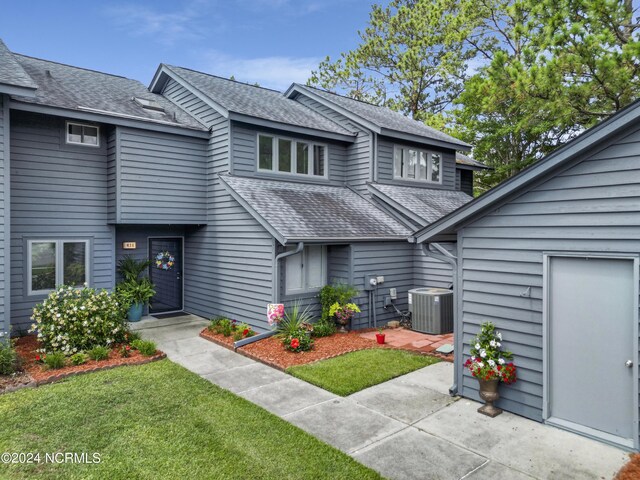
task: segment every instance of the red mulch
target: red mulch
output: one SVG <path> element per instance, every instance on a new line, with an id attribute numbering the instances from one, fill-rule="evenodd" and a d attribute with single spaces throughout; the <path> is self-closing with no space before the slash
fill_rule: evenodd
<path id="1" fill-rule="evenodd" d="M 326 337 L 316 338 L 312 350 L 305 352 L 292 352 L 285 350 L 280 339 L 276 337 L 270 337 L 238 348 L 237 352 L 253 359 L 282 370 L 292 366 L 306 364 L 330 358 L 350 352 L 374 348 L 389 348 L 384 345 L 379 345 L 373 340 L 363 338 L 358 335 L 360 332 L 339 333 Z M 219 334 L 213 334 L 206 328 L 200 333 L 201 337 L 219 344 L 228 348 L 233 348 L 233 342 L 232 337 L 225 337 Z"/>
<path id="2" fill-rule="evenodd" d="M 619 471 L 614 480 L 635 480 L 640 479 L 640 454 L 636 454 L 631 455 L 630 461 Z"/>
<path id="3" fill-rule="evenodd" d="M 51 370 L 41 363 L 37 362 L 35 358 L 38 353 L 39 345 L 35 336 L 29 335 L 18 339 L 16 343 L 16 351 L 22 359 L 24 373 L 30 377 L 32 384 L 39 385 L 49 383 L 70 376 L 78 374 L 113 368 L 118 366 L 127 365 L 137 365 L 146 363 L 164 358 L 165 354 L 158 350 L 155 355 L 148 357 L 144 356 L 137 351 L 132 349 L 129 357 L 121 357 L 119 351 L 121 346 L 115 346 L 110 353 L 109 358 L 101 361 L 89 360 L 84 364 L 76 366 L 70 365 L 59 369 Z"/>

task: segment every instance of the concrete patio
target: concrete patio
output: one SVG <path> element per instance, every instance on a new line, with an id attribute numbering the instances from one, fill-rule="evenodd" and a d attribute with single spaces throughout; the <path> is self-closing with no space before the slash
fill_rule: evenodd
<path id="1" fill-rule="evenodd" d="M 343 398 L 333 394 L 200 338 L 197 334 L 208 322 L 200 317 L 186 316 L 173 319 L 147 320 L 135 325 L 145 338 L 153 339 L 171 360 L 281 417 L 330 444 L 391 479 L 556 479 L 561 478 L 584 479 L 611 479 L 628 458 L 625 452 L 589 439 L 507 413 L 491 419 L 475 412 L 479 404 L 470 400 L 453 398 L 448 395 L 453 369 L 450 363 L 443 362 L 433 365 Z"/>

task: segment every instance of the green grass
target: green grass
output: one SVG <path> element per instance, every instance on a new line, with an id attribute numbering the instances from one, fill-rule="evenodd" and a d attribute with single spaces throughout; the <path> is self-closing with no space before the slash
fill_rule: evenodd
<path id="1" fill-rule="evenodd" d="M 356 462 L 346 455 L 253 404 L 212 384 L 168 360 L 140 366 L 121 368 L 79 376 L 51 385 L 0 395 L 0 452 L 77 452 L 100 453 L 102 462 L 92 465 L 66 464 L 12 465 L 0 464 L 0 478 L 23 479 L 175 479 L 179 478 L 252 479 L 349 479 L 380 478 L 378 474 Z"/>
<path id="2" fill-rule="evenodd" d="M 346 396 L 364 389 L 426 366 L 439 362 L 437 358 L 420 355 L 401 350 L 383 349 L 368 349 L 345 354 L 334 358 L 305 365 L 291 367 L 287 369 L 287 373 L 341 396 Z"/>

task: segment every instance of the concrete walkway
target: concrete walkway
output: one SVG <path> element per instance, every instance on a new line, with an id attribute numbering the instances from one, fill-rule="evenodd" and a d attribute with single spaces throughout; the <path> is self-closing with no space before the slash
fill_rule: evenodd
<path id="1" fill-rule="evenodd" d="M 208 322 L 194 315 L 172 319 L 146 321 L 136 325 L 145 338 L 153 339 L 170 359 L 210 381 L 255 403 L 341 450 L 390 479 L 565 479 L 611 479 L 628 458 L 624 452 L 589 439 L 507 413 L 491 419 L 475 412 L 480 404 L 464 399 L 454 399 L 447 394 L 453 373 L 451 364 L 443 362 L 342 398 L 198 337 L 198 333 Z"/>

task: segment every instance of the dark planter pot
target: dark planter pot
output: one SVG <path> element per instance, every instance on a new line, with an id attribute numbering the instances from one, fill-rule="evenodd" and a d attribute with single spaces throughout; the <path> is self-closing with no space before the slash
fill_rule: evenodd
<path id="1" fill-rule="evenodd" d="M 346 328 L 349 323 L 351 319 L 342 319 L 336 318 L 336 322 L 340 327 L 338 330 L 339 333 L 347 333 L 347 328 Z"/>
<path id="2" fill-rule="evenodd" d="M 382 344 L 381 345 L 385 343 L 385 334 L 376 333 L 376 339 L 378 344 Z"/>
<path id="3" fill-rule="evenodd" d="M 140 303 L 135 303 L 133 304 L 132 304 L 128 311 L 128 318 L 129 322 L 136 322 L 140 321 L 142 314 L 144 306 L 144 304 Z"/>
<path id="4" fill-rule="evenodd" d="M 480 390 L 480 396 L 486 403 L 476 411 L 480 413 L 488 416 L 492 418 L 495 417 L 503 412 L 503 410 L 494 406 L 493 403 L 497 401 L 499 398 L 498 388 L 500 383 L 498 379 L 486 380 L 478 379 Z"/>

